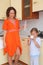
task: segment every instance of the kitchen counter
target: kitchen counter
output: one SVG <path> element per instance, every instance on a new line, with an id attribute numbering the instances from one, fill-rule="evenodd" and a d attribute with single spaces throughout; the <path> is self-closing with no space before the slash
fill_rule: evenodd
<path id="1" fill-rule="evenodd" d="M 0 35 L 0 37 L 3 37 L 3 35 Z"/>
<path id="2" fill-rule="evenodd" d="M 27 39 L 23 39 L 25 40 L 21 39 L 22 50 L 22 54 L 20 58 L 21 61 L 29 65 L 29 61 L 30 63 L 29 58 L 29 48 L 27 44 Z M 7 58 L 7 54 L 5 55 L 3 55 L 3 37 L 0 37 L 0 65 L 5 63 L 8 62 Z"/>
<path id="3" fill-rule="evenodd" d="M 22 54 L 20 58 L 20 60 L 27 64 L 30 65 L 30 55 L 29 55 L 30 51 L 29 51 L 29 46 L 27 45 L 27 39 L 28 37 L 27 38 L 21 38 L 21 45 L 22 45 Z M 3 64 L 9 61 L 7 60 L 7 54 L 5 56 L 3 55 L 3 48 L 0 49 L 0 65 Z M 40 65 L 43 65 L 43 39 L 41 39 L 42 44 L 41 44 L 41 48 L 40 48 L 41 54 L 40 54 L 40 59 L 39 59 L 40 60 Z M 3 37 L 0 37 L 0 45 L 2 43 L 2 45 L 3 45 Z M 3 47 L 3 46 L 2 46 Z"/>
<path id="4" fill-rule="evenodd" d="M 0 49 L 3 49 L 3 37 L 0 37 Z"/>

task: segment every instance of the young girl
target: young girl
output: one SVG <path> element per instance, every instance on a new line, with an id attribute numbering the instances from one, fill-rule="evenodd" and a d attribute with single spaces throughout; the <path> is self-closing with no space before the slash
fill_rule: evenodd
<path id="1" fill-rule="evenodd" d="M 30 46 L 30 59 L 31 65 L 39 65 L 39 60 L 40 50 L 41 40 L 38 36 L 38 29 L 36 28 L 32 28 L 30 32 L 31 34 L 31 35 L 28 39 L 28 43 Z"/>

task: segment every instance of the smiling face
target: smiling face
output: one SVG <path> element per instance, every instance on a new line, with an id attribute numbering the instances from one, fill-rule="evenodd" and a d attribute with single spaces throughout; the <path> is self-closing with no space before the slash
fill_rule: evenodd
<path id="1" fill-rule="evenodd" d="M 15 14 L 14 10 L 10 10 L 9 15 L 9 17 L 12 18 L 10 19 L 15 18 Z"/>
<path id="2" fill-rule="evenodd" d="M 31 33 L 31 35 L 33 35 L 35 37 L 39 36 L 38 35 L 38 33 L 37 32 L 33 30 Z"/>
<path id="3" fill-rule="evenodd" d="M 32 36 L 37 37 L 38 35 L 38 29 L 36 28 L 32 28 L 30 32 Z"/>
<path id="4" fill-rule="evenodd" d="M 15 18 L 16 16 L 16 9 L 13 7 L 8 7 L 8 8 L 6 12 L 6 16 L 10 18 Z"/>

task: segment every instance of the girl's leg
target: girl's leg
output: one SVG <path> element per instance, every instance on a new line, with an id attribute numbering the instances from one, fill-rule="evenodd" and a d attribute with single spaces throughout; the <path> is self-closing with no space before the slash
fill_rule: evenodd
<path id="1" fill-rule="evenodd" d="M 8 59 L 9 65 L 12 65 L 12 56 L 11 58 L 8 54 Z"/>
<path id="2" fill-rule="evenodd" d="M 20 57 L 20 49 L 18 47 L 16 51 L 15 60 L 14 65 L 17 65 L 18 63 L 18 61 Z"/>
<path id="3" fill-rule="evenodd" d="M 35 56 L 34 59 L 34 65 L 39 65 L 39 56 Z"/>
<path id="4" fill-rule="evenodd" d="M 34 59 L 31 55 L 30 60 L 30 65 L 34 65 Z"/>

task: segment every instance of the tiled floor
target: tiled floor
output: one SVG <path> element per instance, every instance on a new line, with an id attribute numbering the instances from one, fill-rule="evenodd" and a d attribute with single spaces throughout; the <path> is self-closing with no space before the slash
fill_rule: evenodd
<path id="1" fill-rule="evenodd" d="M 18 63 L 18 65 L 23 65 L 23 63 Z M 5 65 L 10 65 L 8 63 Z M 14 64 L 15 63 L 11 64 L 14 65 Z"/>
<path id="2" fill-rule="evenodd" d="M 28 65 L 26 64 L 21 61 L 20 62 L 19 60 L 18 65 Z M 2 64 L 5 65 L 9 65 L 7 62 L 6 64 Z M 14 61 L 13 60 L 13 65 L 14 65 Z"/>

